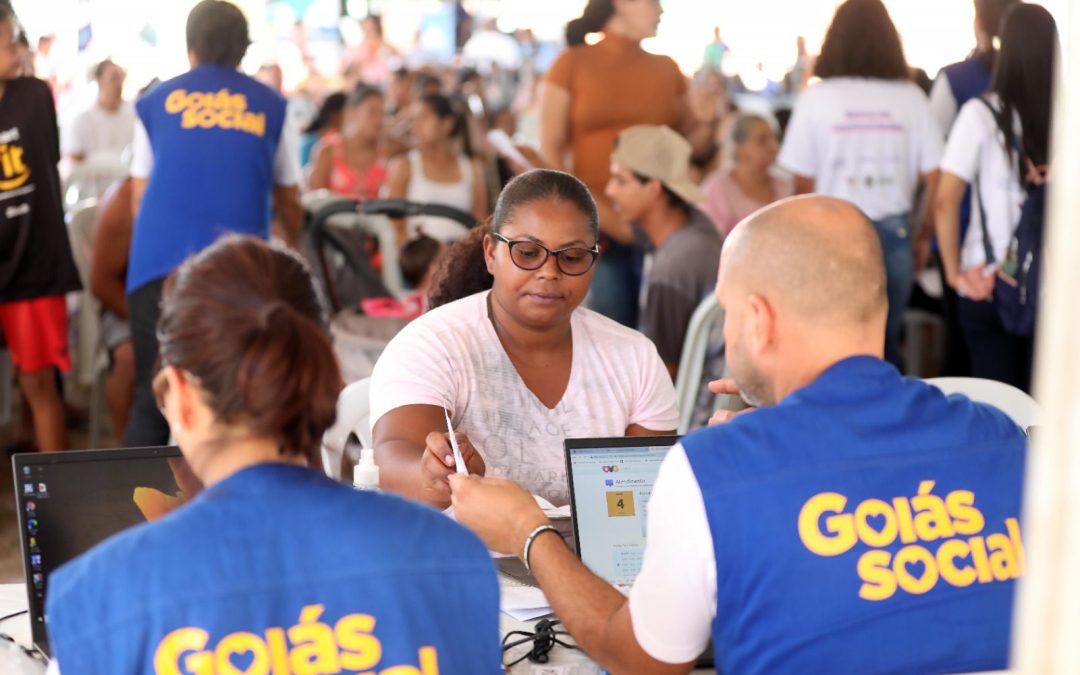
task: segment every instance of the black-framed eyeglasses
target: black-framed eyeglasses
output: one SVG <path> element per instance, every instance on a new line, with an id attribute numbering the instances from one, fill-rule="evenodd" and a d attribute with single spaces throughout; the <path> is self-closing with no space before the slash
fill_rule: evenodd
<path id="1" fill-rule="evenodd" d="M 522 270 L 534 271 L 544 266 L 551 255 L 555 257 L 557 266 L 562 273 L 571 276 L 579 276 L 588 272 L 595 262 L 599 254 L 599 248 L 598 244 L 591 248 L 577 247 L 570 247 L 553 250 L 531 240 L 511 240 L 500 233 L 492 233 L 493 237 L 507 244 L 512 262 Z"/>

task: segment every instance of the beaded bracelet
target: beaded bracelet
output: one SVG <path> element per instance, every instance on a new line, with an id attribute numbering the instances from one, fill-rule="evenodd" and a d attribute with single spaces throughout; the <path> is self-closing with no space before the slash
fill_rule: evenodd
<path id="1" fill-rule="evenodd" d="M 544 532 L 549 531 L 559 534 L 557 530 L 552 524 L 545 524 L 537 527 L 530 533 L 526 539 L 523 549 L 522 560 L 527 570 L 531 573 L 531 568 L 529 562 L 529 556 L 532 545 L 535 539 Z"/>

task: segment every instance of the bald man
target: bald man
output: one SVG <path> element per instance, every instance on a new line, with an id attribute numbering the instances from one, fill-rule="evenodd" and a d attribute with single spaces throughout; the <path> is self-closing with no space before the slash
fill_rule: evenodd
<path id="1" fill-rule="evenodd" d="M 457 520 L 476 530 L 491 549 L 525 558 L 560 620 L 587 653 L 608 671 L 623 673 L 686 673 L 712 639 L 718 670 L 728 673 L 921 673 L 1005 669 L 1013 588 L 1025 565 L 1018 517 L 1026 436 L 1000 411 L 904 378 L 882 356 L 887 307 L 880 243 L 871 223 L 852 204 L 811 195 L 785 200 L 758 212 L 738 226 L 724 244 L 717 287 L 734 381 L 717 387 L 738 392 L 758 409 L 688 436 L 668 452 L 648 503 L 647 538 L 642 568 L 627 598 L 586 569 L 556 534 L 530 497 L 512 483 L 498 479 L 451 476 Z"/>

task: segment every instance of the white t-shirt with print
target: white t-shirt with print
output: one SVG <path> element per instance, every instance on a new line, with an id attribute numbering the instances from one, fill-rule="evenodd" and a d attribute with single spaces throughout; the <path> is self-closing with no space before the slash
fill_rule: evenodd
<path id="1" fill-rule="evenodd" d="M 850 200 L 873 220 L 911 212 L 919 176 L 937 170 L 944 141 L 924 93 L 912 82 L 855 78 L 829 78 L 809 87 L 796 102 L 778 160 L 782 167 L 796 174 L 814 179 L 817 193 Z"/>
<path id="2" fill-rule="evenodd" d="M 993 252 L 998 263 L 1003 259 L 1014 230 L 1018 223 L 1025 194 L 1019 179 L 1015 153 L 1011 160 L 1006 151 L 1006 140 L 989 108 L 981 101 L 974 99 L 963 105 L 951 131 L 941 166 L 942 171 L 950 173 L 973 185 L 977 176 Z M 973 191 L 970 223 L 961 247 L 961 269 L 966 270 L 986 262 L 981 215 Z M 994 93 L 985 97 L 997 110 L 1000 106 L 999 99 Z M 1018 139 L 1022 133 L 1018 115 L 1014 115 L 1014 131 Z"/>
<path id="3" fill-rule="evenodd" d="M 404 405 L 425 404 L 448 408 L 455 431 L 466 434 L 485 460 L 488 476 L 509 478 L 558 506 L 569 502 L 563 446 L 565 437 L 621 437 L 632 423 L 654 431 L 676 430 L 678 421 L 673 384 L 653 344 L 641 334 L 589 310 L 579 307 L 571 317 L 573 352 L 570 378 L 563 399 L 550 410 L 526 386 L 502 347 L 488 316 L 488 292 L 482 292 L 432 310 L 409 324 L 389 344 L 375 365 L 371 383 L 371 427 L 386 413 Z"/>

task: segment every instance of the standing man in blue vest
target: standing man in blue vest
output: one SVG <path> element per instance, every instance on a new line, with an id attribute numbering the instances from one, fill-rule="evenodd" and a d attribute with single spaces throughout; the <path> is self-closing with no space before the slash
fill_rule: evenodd
<path id="1" fill-rule="evenodd" d="M 994 670 L 1006 667 L 1014 586 L 1025 565 L 1018 517 L 1026 438 L 1001 411 L 903 377 L 882 358 L 887 307 L 881 249 L 871 222 L 848 202 L 817 196 L 788 199 L 759 212 L 735 229 L 723 248 L 717 294 L 723 309 L 733 389 L 759 408 L 684 438 L 665 458 L 648 505 L 647 540 L 642 569 L 627 599 L 585 568 L 554 533 L 530 496 L 508 481 L 451 475 L 456 518 L 479 533 L 490 548 L 526 558 L 558 617 L 583 648 L 606 669 L 623 673 L 687 673 L 711 638 L 721 673 L 916 673 Z"/>
<path id="2" fill-rule="evenodd" d="M 162 285 L 166 276 L 187 257 L 205 248 L 224 233 L 235 232 L 269 238 L 273 207 L 281 227 L 281 237 L 294 245 L 300 228 L 298 138 L 295 129 L 286 123 L 286 101 L 275 91 L 237 70 L 250 43 L 246 19 L 236 6 L 222 0 L 202 0 L 188 15 L 186 33 L 191 71 L 155 87 L 136 103 L 137 118 L 132 166 L 133 210 L 136 214 L 127 279 L 127 290 L 136 369 L 134 402 L 124 441 L 125 446 L 164 445 L 170 430 L 157 408 L 150 387 L 158 347 L 155 333 Z"/>

